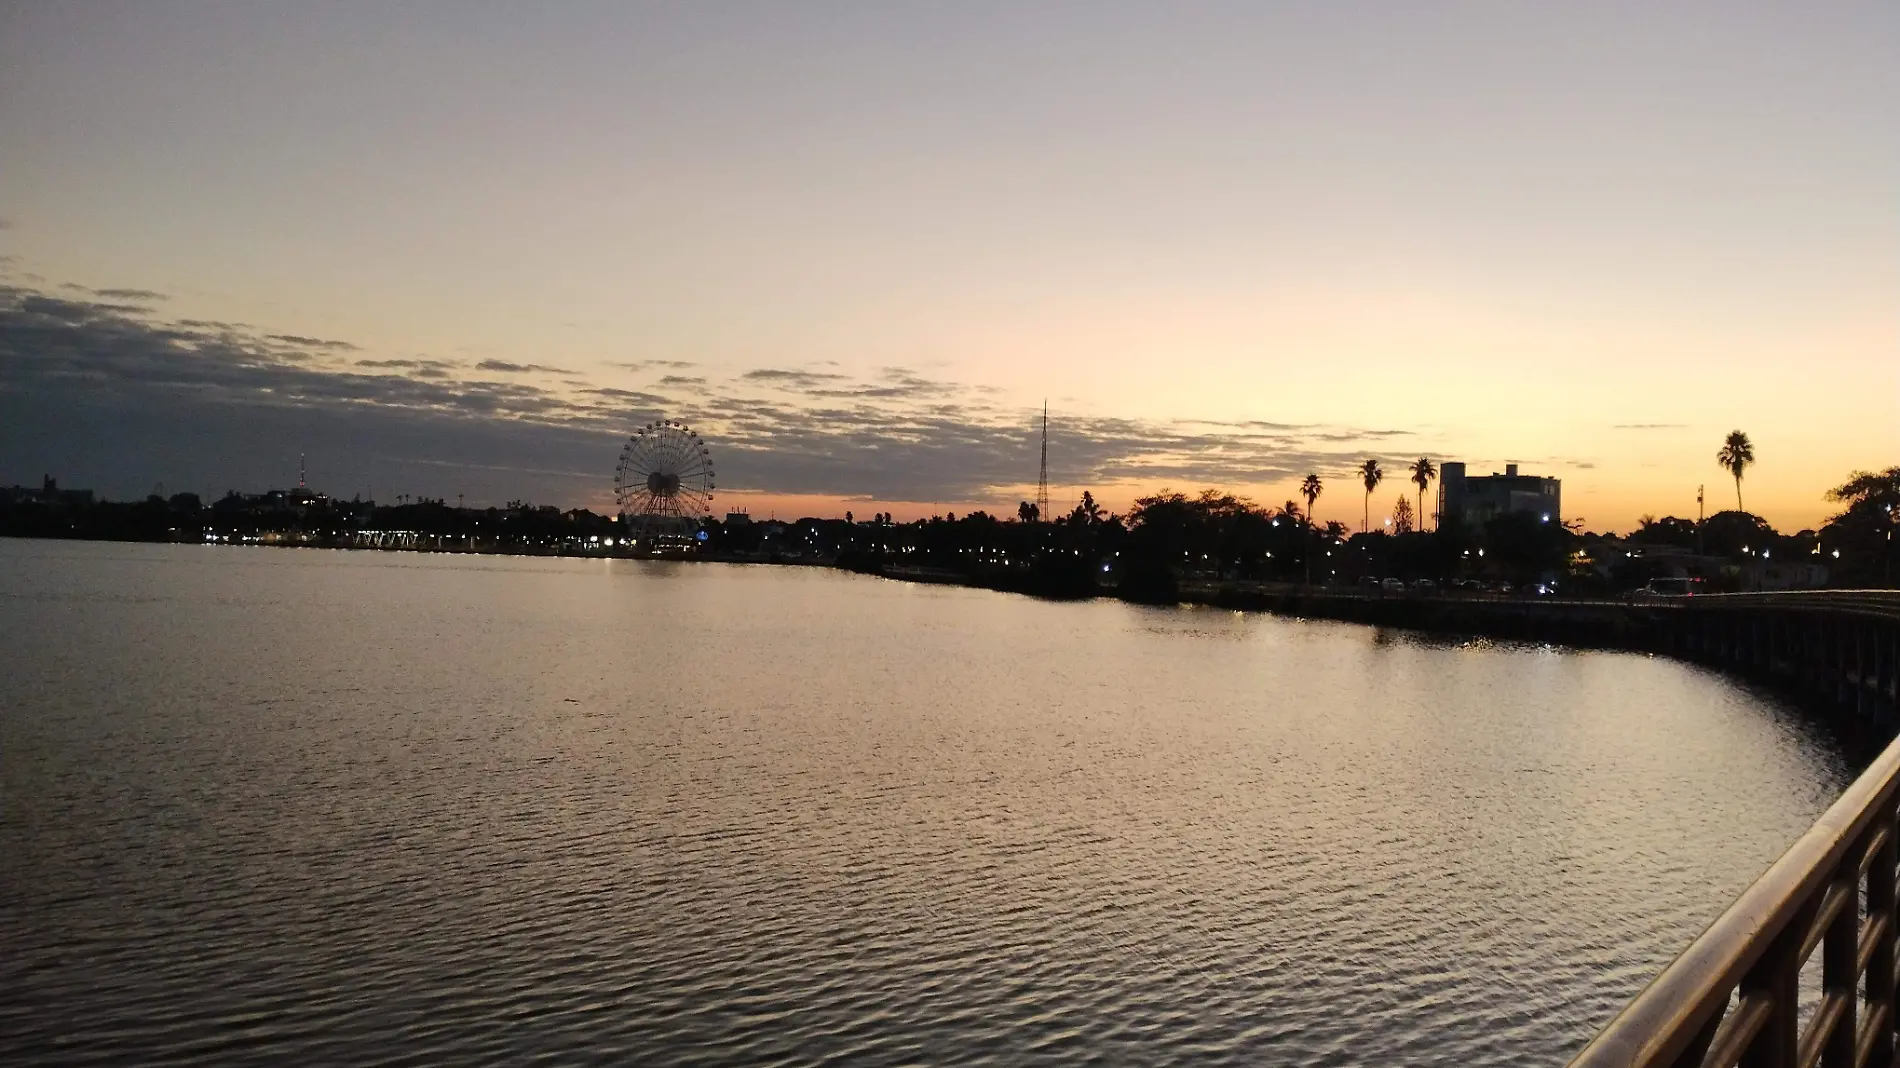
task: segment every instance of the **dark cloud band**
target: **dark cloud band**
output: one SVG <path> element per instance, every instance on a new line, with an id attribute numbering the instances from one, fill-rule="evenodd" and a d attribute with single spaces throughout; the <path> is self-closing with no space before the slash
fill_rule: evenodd
<path id="1" fill-rule="evenodd" d="M 618 439 L 634 426 L 663 414 L 692 423 L 714 444 L 723 488 L 885 500 L 1000 501 L 1034 480 L 1040 426 L 1030 411 L 996 402 L 994 390 L 933 378 L 912 368 L 888 367 L 867 378 L 800 368 L 767 368 L 726 375 L 673 359 L 617 364 L 648 383 L 637 388 L 593 384 L 580 375 L 551 386 L 471 375 L 575 374 L 555 367 L 490 360 L 470 366 L 425 357 L 349 359 L 352 343 L 201 320 L 168 321 L 97 291 L 84 300 L 0 284 L 0 454 L 28 469 L 0 471 L 0 478 L 35 478 L 40 467 L 105 465 L 107 455 L 137 458 L 127 486 L 99 485 L 105 492 L 139 491 L 165 477 L 247 485 L 265 481 L 250 466 L 257 457 L 328 448 L 365 483 L 439 467 L 492 497 L 591 498 L 610 481 Z M 1409 431 L 1265 422 L 1177 421 L 1057 414 L 1051 420 L 1051 479 L 1068 486 L 1250 485 L 1287 480 L 1312 470 L 1343 475 L 1370 451 Z"/>

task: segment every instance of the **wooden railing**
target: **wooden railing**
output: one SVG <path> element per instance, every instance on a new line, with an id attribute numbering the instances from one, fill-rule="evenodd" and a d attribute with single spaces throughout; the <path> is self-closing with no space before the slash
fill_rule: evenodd
<path id="1" fill-rule="evenodd" d="M 1900 741 L 1895 742 L 1852 784 L 1833 806 L 1571 1062 L 1571 1068 L 1686 1068 L 1692 1066 L 1763 1068 L 1892 1068 L 1894 1062 L 1896 963 L 1897 806 L 1900 802 Z M 1817 950 L 1822 954 L 1820 1000 L 1805 1013 L 1801 1004 L 1801 972 Z"/>

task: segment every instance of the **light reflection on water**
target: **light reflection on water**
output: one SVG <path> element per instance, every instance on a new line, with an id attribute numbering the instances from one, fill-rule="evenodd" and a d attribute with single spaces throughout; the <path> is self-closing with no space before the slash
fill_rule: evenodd
<path id="1" fill-rule="evenodd" d="M 1716 676 L 1662 659 L 1418 636 L 1212 610 L 1068 604 L 805 569 L 0 541 L 0 788 L 0 1045 L 15 1063 L 620 1061 L 646 1064 L 1561 1063 L 1820 812 L 1851 775 L 1841 748 L 1785 707 Z"/>

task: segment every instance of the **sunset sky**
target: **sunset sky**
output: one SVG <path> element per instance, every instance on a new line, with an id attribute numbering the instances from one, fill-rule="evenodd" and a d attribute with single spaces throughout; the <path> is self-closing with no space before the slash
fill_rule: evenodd
<path id="1" fill-rule="evenodd" d="M 1009 509 L 1035 492 L 1037 417 L 1049 399 L 1052 496 L 1065 508 L 1086 487 L 1116 510 L 1146 491 L 1217 486 L 1278 504 L 1309 469 L 1328 480 L 1318 517 L 1360 523 L 1359 461 L 1379 456 L 1391 472 L 1372 509 L 1388 514 L 1414 456 L 1559 476 L 1567 512 L 1593 529 L 1626 529 L 1643 513 L 1694 515 L 1698 484 L 1715 511 L 1735 499 L 1713 456 L 1729 429 L 1747 430 L 1760 458 L 1742 486 L 1748 507 L 1784 529 L 1815 525 L 1830 509 L 1820 494 L 1856 469 L 1900 464 L 1900 4 L 1798 4 L 448 3 L 244 3 L 0 3 L 0 485 L 51 475 L 116 496 L 289 485 L 302 452 L 319 490 L 608 507 L 619 440 L 656 415 L 685 419 L 710 441 L 725 505 L 789 516 Z"/>

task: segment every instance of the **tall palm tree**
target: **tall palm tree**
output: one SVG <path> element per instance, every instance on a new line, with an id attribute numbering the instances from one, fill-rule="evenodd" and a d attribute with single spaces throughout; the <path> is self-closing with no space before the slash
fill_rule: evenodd
<path id="1" fill-rule="evenodd" d="M 1300 491 L 1307 503 L 1306 512 L 1306 521 L 1310 532 L 1313 525 L 1314 503 L 1323 491 L 1322 481 L 1316 473 L 1308 473 L 1303 480 Z M 1307 584 L 1311 582 L 1311 547 L 1309 543 L 1303 554 L 1305 565 Z M 1305 539 L 1310 543 L 1311 538 Z"/>
<path id="2" fill-rule="evenodd" d="M 1308 525 L 1312 524 L 1313 509 L 1314 503 L 1323 491 L 1322 479 L 1315 473 L 1308 473 L 1301 484 L 1300 492 L 1307 502 L 1306 510 Z"/>
<path id="3" fill-rule="evenodd" d="M 1365 490 L 1364 505 L 1364 513 L 1362 517 L 1362 532 L 1369 531 L 1369 494 L 1374 491 L 1384 476 L 1377 458 L 1364 461 L 1359 470 Z"/>
<path id="4" fill-rule="evenodd" d="M 1437 475 L 1436 467 L 1429 458 L 1421 457 L 1410 466 L 1411 480 L 1419 489 L 1418 504 L 1415 514 L 1415 521 L 1421 531 L 1426 513 L 1423 506 L 1423 496 L 1431 482 Z"/>
<path id="5" fill-rule="evenodd" d="M 1753 447 L 1747 435 L 1738 429 L 1727 434 L 1724 445 L 1718 452 L 1716 458 L 1719 464 L 1730 472 L 1735 481 L 1737 494 L 1737 511 L 1743 511 L 1741 485 L 1745 468 L 1755 461 Z"/>

